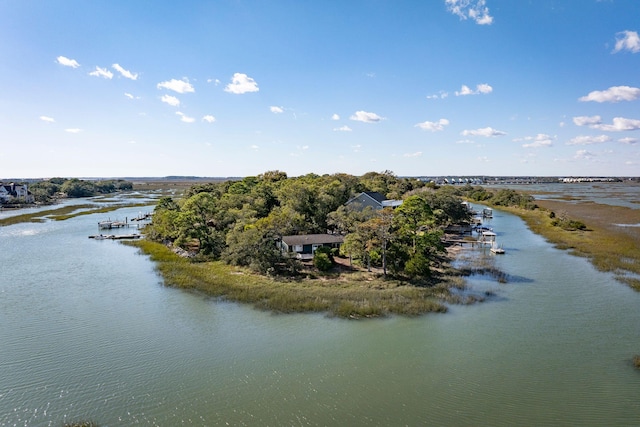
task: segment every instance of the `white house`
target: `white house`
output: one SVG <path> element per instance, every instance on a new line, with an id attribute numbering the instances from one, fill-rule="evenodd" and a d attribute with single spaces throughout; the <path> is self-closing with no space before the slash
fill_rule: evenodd
<path id="1" fill-rule="evenodd" d="M 33 196 L 28 190 L 27 184 L 19 184 L 12 183 L 8 184 L 0 184 L 0 201 L 5 202 L 5 203 L 11 201 L 12 198 L 18 199 L 21 201 L 28 203 L 32 203 L 34 200 Z"/>

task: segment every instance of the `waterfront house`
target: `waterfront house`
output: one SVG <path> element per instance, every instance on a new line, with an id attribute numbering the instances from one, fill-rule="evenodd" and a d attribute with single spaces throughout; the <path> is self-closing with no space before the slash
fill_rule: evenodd
<path id="1" fill-rule="evenodd" d="M 343 236 L 332 234 L 308 234 L 306 235 L 295 235 L 283 236 L 282 238 L 278 243 L 279 247 L 283 254 L 284 254 L 301 259 L 312 259 L 316 249 L 323 246 L 333 248 L 339 248 L 344 240 Z"/>
<path id="2" fill-rule="evenodd" d="M 0 201 L 5 203 L 10 201 L 13 199 L 17 199 L 21 202 L 28 203 L 33 203 L 34 199 L 33 195 L 28 190 L 27 184 L 19 184 L 11 183 L 9 184 L 0 184 Z"/>

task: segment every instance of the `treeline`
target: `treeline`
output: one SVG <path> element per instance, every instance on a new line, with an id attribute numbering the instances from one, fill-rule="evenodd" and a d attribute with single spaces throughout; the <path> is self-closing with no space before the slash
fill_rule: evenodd
<path id="1" fill-rule="evenodd" d="M 297 261 L 282 254 L 276 244 L 283 236 L 304 234 L 333 233 L 345 236 L 340 255 L 364 266 L 377 266 L 394 275 L 415 279 L 428 278 L 437 264 L 441 261 L 444 250 L 441 240 L 446 225 L 469 220 L 469 213 L 462 204 L 462 189 L 450 186 L 440 187 L 412 178 L 399 178 L 391 172 L 371 172 L 359 177 L 346 174 L 320 175 L 311 174 L 291 179 L 282 171 L 270 171 L 258 176 L 247 177 L 241 180 L 193 185 L 181 200 L 163 197 L 155 208 L 153 223 L 144 230 L 148 238 L 177 246 L 195 254 L 195 260 L 219 259 L 233 265 L 247 266 L 260 273 L 279 274 L 295 274 L 301 268 Z M 402 199 L 403 203 L 398 208 L 377 210 L 344 205 L 354 196 L 364 191 L 378 192 L 388 199 Z M 323 258 L 338 255 L 319 250 L 315 255 Z M 323 269 L 328 263 L 315 261 L 316 266 Z"/>
<path id="2" fill-rule="evenodd" d="M 530 195 L 525 193 L 521 193 L 511 189 L 502 189 L 498 190 L 485 188 L 480 186 L 468 186 L 458 187 L 458 193 L 469 200 L 494 206 L 514 207 L 528 210 L 532 210 L 538 207 L 535 203 L 535 199 Z"/>
<path id="3" fill-rule="evenodd" d="M 134 184 L 128 181 L 119 179 L 113 180 L 105 180 L 91 181 L 74 178 L 69 179 L 65 178 L 52 178 L 48 180 L 29 184 L 29 190 L 32 194 L 36 202 L 45 203 L 50 202 L 60 197 L 68 197 L 72 198 L 89 197 L 104 194 L 108 194 L 123 190 L 131 190 Z"/>

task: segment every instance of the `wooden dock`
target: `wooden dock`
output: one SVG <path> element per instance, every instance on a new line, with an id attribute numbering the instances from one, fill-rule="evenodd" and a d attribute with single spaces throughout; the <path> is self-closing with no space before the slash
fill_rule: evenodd
<path id="1" fill-rule="evenodd" d="M 144 237 L 140 234 L 132 234 L 110 235 L 105 235 L 101 234 L 99 235 L 93 235 L 87 236 L 91 239 L 100 240 L 107 240 L 105 239 L 113 240 L 134 239 L 138 239 Z"/>

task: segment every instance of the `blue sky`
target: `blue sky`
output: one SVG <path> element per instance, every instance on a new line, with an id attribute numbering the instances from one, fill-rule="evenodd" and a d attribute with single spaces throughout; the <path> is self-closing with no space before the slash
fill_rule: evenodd
<path id="1" fill-rule="evenodd" d="M 640 176 L 640 5 L 637 0 L 365 0 L 315 1 L 295 0 L 141 1 L 40 1 L 6 0 L 0 2 L 0 177 L 119 177 L 183 175 L 210 176 L 247 176 L 278 169 L 292 176 L 341 172 L 353 174 L 389 170 L 401 176 L 442 175 Z"/>

